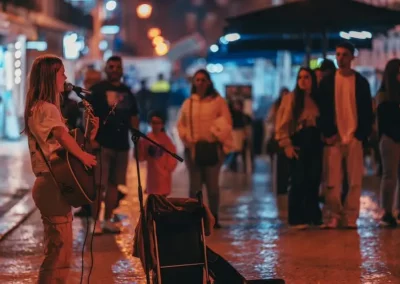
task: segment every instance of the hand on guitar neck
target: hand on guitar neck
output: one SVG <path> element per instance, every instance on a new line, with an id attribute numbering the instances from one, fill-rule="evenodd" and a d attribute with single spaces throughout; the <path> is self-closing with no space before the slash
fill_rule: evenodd
<path id="1" fill-rule="evenodd" d="M 99 118 L 94 115 L 93 109 L 91 105 L 86 101 L 82 101 L 85 108 L 86 119 L 85 128 L 84 138 L 86 142 L 89 142 L 90 146 L 90 150 L 96 149 L 100 146 L 96 140 L 95 141 L 99 128 Z M 85 168 L 88 173 L 90 169 L 91 168 L 86 165 L 85 164 Z M 85 146 L 84 144 L 84 148 L 88 148 Z"/>
<path id="2" fill-rule="evenodd" d="M 86 119 L 85 128 L 85 135 L 84 133 L 85 139 L 89 140 L 91 145 L 93 149 L 99 148 L 99 143 L 95 140 L 99 129 L 99 118 L 95 116 L 94 115 L 92 107 L 87 101 L 83 101 L 83 104 L 85 108 Z"/>
<path id="3" fill-rule="evenodd" d="M 92 128 L 90 131 L 90 140 L 93 141 L 94 141 L 98 132 L 99 128 L 99 118 L 94 116 L 93 115 L 90 119 L 91 124 Z"/>

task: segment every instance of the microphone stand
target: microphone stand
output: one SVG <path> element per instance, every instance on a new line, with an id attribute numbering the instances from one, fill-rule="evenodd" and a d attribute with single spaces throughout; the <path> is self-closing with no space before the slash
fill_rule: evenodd
<path id="1" fill-rule="evenodd" d="M 136 164 L 137 169 L 138 187 L 138 195 L 140 207 L 140 217 L 143 241 L 144 243 L 144 260 L 145 266 L 146 280 L 147 284 L 150 284 L 149 264 L 151 255 L 150 252 L 149 235 L 146 217 L 144 208 L 143 199 L 143 194 L 142 189 L 140 172 L 139 165 L 139 161 L 138 156 L 139 158 L 138 144 L 140 137 L 150 142 L 159 148 L 163 150 L 177 160 L 183 162 L 182 158 L 176 154 L 170 151 L 163 146 L 151 139 L 143 133 L 136 129 L 132 129 L 132 133 L 133 133 L 131 138 L 134 144 Z"/>

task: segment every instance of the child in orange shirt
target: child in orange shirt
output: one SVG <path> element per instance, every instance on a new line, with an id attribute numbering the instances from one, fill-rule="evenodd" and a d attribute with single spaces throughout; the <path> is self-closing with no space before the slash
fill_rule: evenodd
<path id="1" fill-rule="evenodd" d="M 172 174 L 177 165 L 177 160 L 164 151 L 142 137 L 138 143 L 139 161 L 147 161 L 147 167 L 146 194 L 157 194 L 167 196 L 171 193 L 172 183 Z M 165 121 L 162 114 L 156 111 L 152 111 L 149 116 L 149 120 L 152 130 L 148 135 L 148 137 L 163 146 L 171 152 L 175 153 L 176 147 L 166 133 L 164 129 Z"/>

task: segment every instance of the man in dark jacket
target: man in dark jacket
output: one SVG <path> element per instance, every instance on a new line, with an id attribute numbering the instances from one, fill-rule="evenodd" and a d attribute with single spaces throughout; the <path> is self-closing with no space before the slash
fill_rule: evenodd
<path id="1" fill-rule="evenodd" d="M 320 84 L 318 102 L 320 110 L 320 127 L 324 137 L 327 168 L 326 193 L 325 228 L 336 228 L 339 224 L 349 228 L 356 228 L 356 224 L 359 214 L 359 202 L 363 173 L 363 141 L 367 140 L 371 133 L 373 119 L 371 93 L 368 81 L 362 75 L 351 68 L 351 63 L 354 58 L 355 48 L 350 42 L 343 42 L 336 47 L 336 56 L 339 69 L 334 73 L 323 78 Z M 349 191 L 343 205 L 340 196 L 343 178 L 342 169 L 343 159 L 349 182 Z"/>

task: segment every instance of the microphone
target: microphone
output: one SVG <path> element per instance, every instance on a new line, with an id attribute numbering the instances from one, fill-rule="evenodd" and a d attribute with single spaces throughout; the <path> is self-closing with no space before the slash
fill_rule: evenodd
<path id="1" fill-rule="evenodd" d="M 81 98 L 82 98 L 81 93 L 88 95 L 92 94 L 92 92 L 91 91 L 81 87 L 76 86 L 68 82 L 65 82 L 64 85 L 64 90 L 67 91 L 73 91 Z"/>

